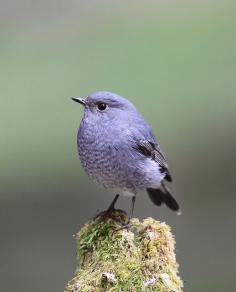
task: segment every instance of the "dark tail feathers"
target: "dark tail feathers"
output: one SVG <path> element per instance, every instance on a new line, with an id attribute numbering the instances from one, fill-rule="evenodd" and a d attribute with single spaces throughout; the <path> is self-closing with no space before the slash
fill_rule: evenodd
<path id="1" fill-rule="evenodd" d="M 166 187 L 163 182 L 162 185 L 160 189 L 158 189 L 148 188 L 147 191 L 151 200 L 155 205 L 159 206 L 163 203 L 165 203 L 171 210 L 176 211 L 179 213 L 180 213 L 180 208 L 177 202 L 173 197 L 167 187 Z"/>

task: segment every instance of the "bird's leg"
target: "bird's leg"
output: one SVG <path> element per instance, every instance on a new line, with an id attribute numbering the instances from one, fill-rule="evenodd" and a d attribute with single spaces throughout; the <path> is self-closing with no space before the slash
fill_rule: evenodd
<path id="1" fill-rule="evenodd" d="M 134 207 L 136 198 L 135 194 L 132 198 L 131 207 L 130 206 L 130 211 L 128 219 L 128 221 L 124 226 L 123 224 L 122 228 L 129 228 L 130 226 L 130 221 L 133 216 Z"/>
<path id="2" fill-rule="evenodd" d="M 117 193 L 113 200 L 111 204 L 109 206 L 105 211 L 103 211 L 94 217 L 96 218 L 101 217 L 99 218 L 104 219 L 110 216 L 111 216 L 113 211 L 116 210 L 115 207 L 115 205 L 120 195 L 118 194 Z"/>
<path id="3" fill-rule="evenodd" d="M 110 212 L 114 210 L 115 210 L 115 205 L 120 195 L 118 194 L 117 193 L 112 202 L 106 211 L 107 212 L 109 213 Z"/>
<path id="4" fill-rule="evenodd" d="M 129 215 L 128 220 L 128 222 L 123 225 L 119 228 L 114 231 L 115 232 L 116 232 L 123 229 L 129 229 L 131 226 L 130 221 L 133 215 L 134 208 L 136 197 L 136 196 L 135 194 L 132 198 L 131 206 Z"/>
<path id="5" fill-rule="evenodd" d="M 129 222 L 128 222 L 129 224 L 130 220 L 133 216 L 134 207 L 136 198 L 136 196 L 135 194 L 132 198 L 131 206 L 130 211 L 129 218 Z"/>

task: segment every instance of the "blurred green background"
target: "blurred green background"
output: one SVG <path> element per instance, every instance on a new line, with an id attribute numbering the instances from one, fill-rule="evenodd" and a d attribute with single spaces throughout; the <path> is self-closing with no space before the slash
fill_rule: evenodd
<path id="1" fill-rule="evenodd" d="M 76 147 L 76 134 L 82 115 L 82 109 L 69 98 L 73 96 L 84 96 L 96 90 L 109 90 L 125 96 L 134 102 L 153 127 L 163 148 L 167 155 L 174 182 L 171 186 L 172 190 L 182 207 L 183 215 L 179 217 L 169 211 L 166 207 L 156 208 L 145 194 L 139 194 L 134 215 L 143 218 L 150 216 L 164 221 L 171 225 L 177 241 L 176 249 L 182 277 L 185 282 L 186 291 L 196 292 L 221 291 L 235 291 L 235 254 L 236 198 L 235 194 L 236 150 L 235 124 L 236 120 L 236 1 L 186 1 L 153 1 L 98 1 L 13 0 L 0 2 L 0 32 L 1 36 L 0 51 L 0 119 L 0 162 L 1 193 L 0 198 L 0 291 L 63 291 L 66 282 L 73 276 L 75 265 L 75 243 L 72 235 L 92 216 L 99 210 L 105 209 L 112 199 L 111 194 L 97 188 L 87 177 L 81 168 Z M 127 209 L 130 203 L 130 199 L 122 198 L 118 206 Z"/>

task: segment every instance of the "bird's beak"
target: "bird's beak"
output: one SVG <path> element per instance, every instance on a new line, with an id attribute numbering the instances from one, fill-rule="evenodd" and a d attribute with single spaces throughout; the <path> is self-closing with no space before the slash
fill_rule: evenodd
<path id="1" fill-rule="evenodd" d="M 86 105 L 86 103 L 84 99 L 77 97 L 73 97 L 72 100 L 81 104 L 84 106 Z"/>

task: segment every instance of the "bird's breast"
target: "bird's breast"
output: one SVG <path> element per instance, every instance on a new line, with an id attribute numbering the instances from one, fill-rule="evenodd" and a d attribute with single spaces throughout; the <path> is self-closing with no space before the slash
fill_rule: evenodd
<path id="1" fill-rule="evenodd" d="M 96 183 L 104 185 L 106 187 L 107 184 L 111 184 L 111 182 L 114 176 L 114 168 L 117 163 L 116 158 L 115 148 L 112 147 L 112 142 L 108 139 L 104 139 L 104 133 L 99 133 L 90 128 L 91 129 L 80 129 L 78 133 L 78 150 L 80 158 L 82 165 L 86 172 Z"/>

